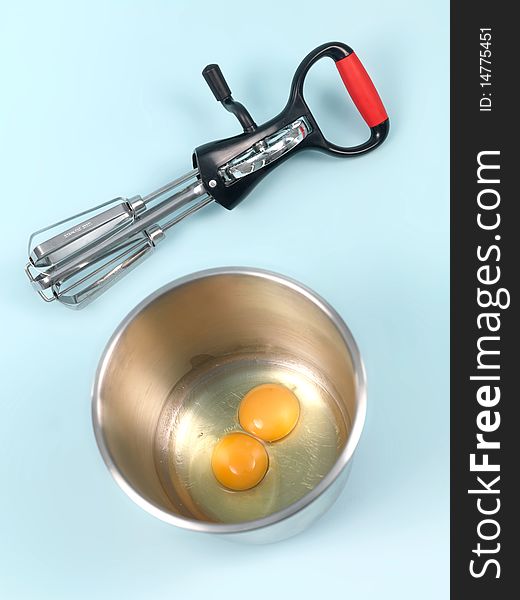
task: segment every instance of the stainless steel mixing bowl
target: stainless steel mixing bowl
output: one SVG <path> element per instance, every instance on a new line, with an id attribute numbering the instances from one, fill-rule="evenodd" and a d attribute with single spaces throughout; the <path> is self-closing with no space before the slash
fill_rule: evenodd
<path id="1" fill-rule="evenodd" d="M 303 285 L 278 274 L 250 268 L 222 268 L 195 273 L 166 285 L 139 304 L 116 329 L 100 360 L 93 387 L 93 422 L 96 439 L 105 463 L 117 483 L 138 505 L 162 520 L 185 529 L 221 535 L 237 540 L 261 543 L 285 538 L 300 532 L 324 512 L 334 501 L 346 482 L 353 454 L 359 440 L 365 419 L 366 405 L 365 373 L 356 343 L 344 322 L 329 304 Z M 182 403 L 182 394 L 172 394 L 172 390 L 188 387 L 192 373 L 207 365 L 213 370 L 222 368 L 235 358 L 243 355 L 263 357 L 274 363 L 287 362 L 311 371 L 336 404 L 338 440 L 337 453 L 331 466 L 315 485 L 294 502 L 255 520 L 220 522 L 192 509 L 184 496 L 165 486 L 158 464 L 158 449 L 164 442 L 164 419 L 166 402 L 174 403 L 165 413 L 171 415 L 171 426 L 175 427 L 175 415 Z"/>

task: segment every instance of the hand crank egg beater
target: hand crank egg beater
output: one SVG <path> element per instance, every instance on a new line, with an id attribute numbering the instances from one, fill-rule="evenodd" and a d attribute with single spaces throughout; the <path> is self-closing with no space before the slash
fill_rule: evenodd
<path id="1" fill-rule="evenodd" d="M 28 248 L 29 258 L 25 270 L 36 291 L 47 303 L 56 300 L 70 307 L 77 308 L 98 296 L 146 257 L 165 237 L 167 231 L 180 221 L 214 201 L 229 210 L 237 206 L 270 171 L 297 152 L 307 149 L 316 149 L 338 157 L 350 157 L 368 153 L 383 143 L 389 132 L 389 119 L 375 87 L 357 56 L 350 47 L 341 42 L 323 44 L 306 56 L 297 69 L 293 79 L 287 104 L 277 116 L 261 125 L 257 125 L 245 107 L 234 99 L 218 65 L 208 65 L 202 73 L 216 99 L 237 118 L 243 129 L 243 134 L 197 146 L 192 155 L 193 169 L 187 173 L 145 196 L 117 198 L 38 231 L 31 235 Z M 313 64 L 324 57 L 332 58 L 353 101 L 370 129 L 370 136 L 366 142 L 352 147 L 342 147 L 327 141 L 304 99 L 303 88 L 306 75 Z"/>

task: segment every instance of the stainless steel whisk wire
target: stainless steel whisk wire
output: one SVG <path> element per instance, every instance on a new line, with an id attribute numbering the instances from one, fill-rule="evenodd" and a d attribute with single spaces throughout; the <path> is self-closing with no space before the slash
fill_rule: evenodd
<path id="1" fill-rule="evenodd" d="M 119 198 L 108 201 L 37 231 L 30 236 L 28 249 L 29 257 L 25 270 L 34 287 L 47 303 L 56 300 L 73 307 L 82 305 L 96 297 L 148 254 L 164 237 L 167 230 L 213 201 L 200 181 L 198 169 L 194 169 L 143 197 L 137 196 L 129 199 Z M 35 240 L 43 234 L 74 222 L 73 226 L 37 244 Z M 183 188 L 161 200 L 165 195 L 184 184 Z M 82 217 L 88 217 L 78 223 Z"/>

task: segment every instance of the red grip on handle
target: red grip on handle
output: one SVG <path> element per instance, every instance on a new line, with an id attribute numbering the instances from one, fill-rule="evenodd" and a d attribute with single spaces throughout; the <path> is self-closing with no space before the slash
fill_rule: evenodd
<path id="1" fill-rule="evenodd" d="M 388 116 L 378 93 L 373 83 L 358 57 L 354 52 L 335 63 L 342 79 L 354 103 L 365 121 L 369 127 L 373 127 L 388 119 Z"/>

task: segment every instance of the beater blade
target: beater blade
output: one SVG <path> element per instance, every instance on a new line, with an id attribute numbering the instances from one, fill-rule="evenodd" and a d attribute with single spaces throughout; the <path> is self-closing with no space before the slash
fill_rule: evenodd
<path id="1" fill-rule="evenodd" d="M 31 282 L 43 299 L 48 302 L 58 300 L 69 307 L 79 307 L 98 296 L 146 257 L 165 236 L 166 230 L 212 201 L 198 177 L 199 172 L 195 169 L 144 197 L 138 196 L 129 199 L 117 198 L 39 231 L 31 236 L 29 242 L 29 261 L 25 270 Z M 49 232 L 53 232 L 52 237 L 42 238 Z"/>

